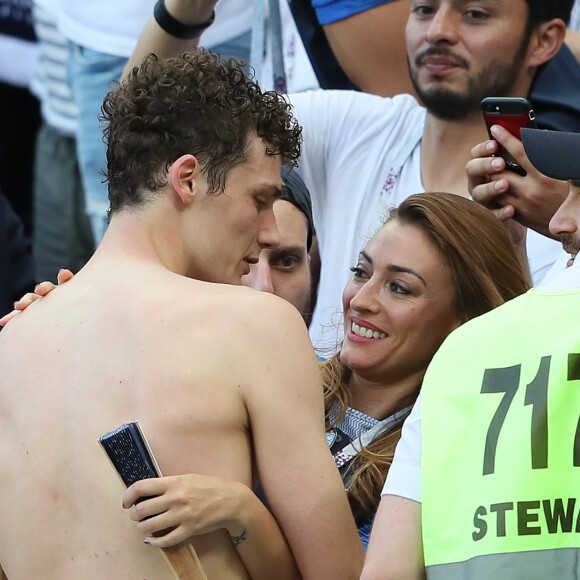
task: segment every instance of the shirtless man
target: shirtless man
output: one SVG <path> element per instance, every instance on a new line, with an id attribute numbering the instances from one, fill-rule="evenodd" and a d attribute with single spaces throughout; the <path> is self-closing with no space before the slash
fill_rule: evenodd
<path id="1" fill-rule="evenodd" d="M 20 316 L 0 334 L 0 514 L 0 563 L 10 580 L 39 578 L 65 580 L 83 578 L 167 579 L 173 576 L 158 549 L 148 546 L 121 506 L 122 486 L 96 441 L 99 435 L 138 417 L 164 474 L 203 473 L 252 485 L 257 475 L 304 578 L 358 578 L 362 561 L 360 545 L 338 473 L 329 454 L 324 435 L 322 392 L 318 370 L 303 322 L 295 308 L 279 298 L 238 286 L 261 250 L 277 243 L 278 235 L 272 207 L 279 194 L 281 161 L 292 163 L 299 156 L 299 131 L 284 102 L 271 94 L 265 95 L 235 68 L 202 51 L 161 62 L 149 57 L 105 102 L 111 220 L 106 236 L 89 263 L 73 280 Z M 229 580 L 249 577 L 228 534 L 223 529 L 194 539 L 194 544 L 209 579 Z"/>

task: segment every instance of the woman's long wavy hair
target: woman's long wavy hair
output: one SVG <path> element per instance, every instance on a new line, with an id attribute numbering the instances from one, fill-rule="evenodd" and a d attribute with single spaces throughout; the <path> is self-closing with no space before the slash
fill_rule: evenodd
<path id="1" fill-rule="evenodd" d="M 422 230 L 449 264 L 455 290 L 454 305 L 464 322 L 480 315 L 525 292 L 529 287 L 517 250 L 507 229 L 491 212 L 476 203 L 456 195 L 444 193 L 425 193 L 411 196 L 389 214 L 385 223 L 396 221 L 402 225 L 412 225 Z M 362 450 L 349 466 L 347 493 L 355 519 L 359 521 L 376 511 L 385 479 L 401 434 L 401 424 L 394 429 L 380 436 Z M 348 384 L 352 371 L 341 363 L 339 353 L 321 365 L 327 422 L 327 429 L 332 428 L 344 415 L 351 402 Z"/>

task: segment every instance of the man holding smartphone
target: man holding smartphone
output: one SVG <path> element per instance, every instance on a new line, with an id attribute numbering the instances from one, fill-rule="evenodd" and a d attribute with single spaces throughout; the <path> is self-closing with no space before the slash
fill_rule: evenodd
<path id="1" fill-rule="evenodd" d="M 466 166 L 469 192 L 475 200 L 491 209 L 502 219 L 512 218 L 521 224 L 546 236 L 551 236 L 549 229 L 549 222 L 565 196 L 565 184 L 540 173 L 529 160 L 520 140 L 499 122 L 491 125 L 489 129 L 491 140 L 486 140 L 473 147 L 471 154 L 472 158 Z M 501 151 L 507 152 L 519 166 L 523 168 L 525 176 L 509 170 Z M 557 262 L 554 270 L 561 269 Z"/>
<path id="2" fill-rule="evenodd" d="M 450 335 L 432 361 L 423 382 L 421 398 L 407 421 L 386 483 L 361 580 L 404 580 L 427 577 L 431 580 L 466 578 L 473 580 L 544 580 L 548 578 L 579 580 L 578 561 L 580 554 L 577 538 L 580 511 L 577 500 L 580 483 L 580 397 L 577 386 L 580 379 L 580 340 L 575 325 L 569 322 L 580 317 L 580 265 L 574 263 L 580 248 L 580 134 L 522 129 L 523 142 L 533 168 L 550 178 L 569 181 L 569 194 L 550 221 L 550 229 L 568 254 L 568 267 L 551 280 L 465 325 Z"/>

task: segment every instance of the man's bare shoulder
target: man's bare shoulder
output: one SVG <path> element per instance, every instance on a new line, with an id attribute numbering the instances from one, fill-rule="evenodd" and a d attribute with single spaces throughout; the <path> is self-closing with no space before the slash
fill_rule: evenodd
<path id="1" fill-rule="evenodd" d="M 312 349 L 306 325 L 301 315 L 294 306 L 285 300 L 275 295 L 247 288 L 240 287 L 235 300 L 228 300 L 228 309 L 226 314 L 228 319 L 236 321 L 243 333 L 251 332 L 255 337 L 256 342 L 260 343 L 264 348 L 275 349 L 279 346 L 290 348 L 295 345 L 300 348 Z"/>
<path id="2" fill-rule="evenodd" d="M 236 383 L 242 386 L 244 400 L 248 403 L 251 398 L 260 397 L 264 390 L 271 391 L 274 385 L 284 389 L 298 377 L 300 381 L 300 387 L 293 386 L 292 390 L 297 394 L 302 388 L 319 396 L 321 391 L 318 367 L 305 322 L 294 306 L 279 297 L 245 287 L 203 283 L 186 285 L 196 290 L 186 297 L 181 293 L 179 314 L 173 311 L 171 324 L 163 323 L 180 345 L 186 345 L 190 360 L 195 345 L 196 355 L 203 356 L 206 363 L 215 362 L 215 369 L 230 376 L 232 367 L 236 369 Z"/>
<path id="3" fill-rule="evenodd" d="M 263 323 L 270 324 L 272 321 L 267 318 L 271 316 L 279 317 L 284 320 L 290 319 L 299 322 L 300 326 L 304 326 L 303 320 L 295 307 L 285 300 L 275 295 L 240 286 L 224 286 L 224 295 L 229 294 L 235 298 L 235 302 L 228 297 L 227 303 L 229 308 L 241 319 L 249 319 L 254 323 L 259 325 Z M 255 315 L 259 312 L 259 316 Z"/>
<path id="4" fill-rule="evenodd" d="M 235 331 L 234 325 L 239 331 L 261 330 L 268 333 L 272 327 L 283 326 L 302 332 L 307 332 L 303 319 L 296 309 L 291 304 L 275 295 L 257 291 L 243 286 L 235 286 L 202 282 L 195 280 L 188 280 L 185 284 L 191 288 L 187 308 L 192 316 L 197 316 L 200 310 L 205 310 L 216 320 L 226 320 L 230 330 Z"/>
<path id="5" fill-rule="evenodd" d="M 79 321 L 99 321 L 99 325 L 89 324 L 84 326 L 97 332 L 106 330 L 109 336 L 128 325 L 139 328 L 139 320 L 160 336 L 188 339 L 198 344 L 201 336 L 208 348 L 219 342 L 224 355 L 229 345 L 236 350 L 238 344 L 264 345 L 270 352 L 281 339 L 296 341 L 302 345 L 309 344 L 306 327 L 300 315 L 294 307 L 279 297 L 244 287 L 205 282 L 166 272 L 142 272 L 135 269 L 130 272 L 99 272 L 98 276 L 78 276 L 33 305 L 9 324 L 3 333 L 4 337 L 22 332 L 24 337 L 30 337 L 30 330 L 42 323 L 54 331 L 57 324 L 62 331 L 70 324 L 78 325 Z"/>

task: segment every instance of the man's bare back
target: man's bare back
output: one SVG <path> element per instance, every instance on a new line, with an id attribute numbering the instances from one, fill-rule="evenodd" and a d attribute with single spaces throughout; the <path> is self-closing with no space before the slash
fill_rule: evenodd
<path id="1" fill-rule="evenodd" d="M 151 56 L 106 98 L 103 108 L 107 123 L 110 225 L 96 253 L 75 279 L 17 319 L 0 335 L 0 514 L 0 564 L 10 580 L 41 578 L 64 580 L 82 578 L 164 579 L 173 576 L 157 548 L 147 545 L 122 508 L 122 486 L 96 440 L 100 435 L 136 418 L 140 421 L 164 474 L 201 473 L 252 485 L 258 478 L 303 578 L 358 578 L 363 556 L 344 490 L 324 437 L 322 389 L 318 369 L 303 321 L 294 307 L 279 298 L 236 286 L 263 249 L 280 242 L 272 206 L 281 193 L 281 161 L 295 161 L 300 151 L 300 134 L 283 99 L 262 93 L 234 63 L 223 63 L 213 54 L 200 52 L 162 61 Z M 222 528 L 193 541 L 209 580 L 248 579 L 247 573 L 228 534 Z"/>
<path id="2" fill-rule="evenodd" d="M 96 442 L 99 435 L 138 417 L 165 473 L 202 472 L 251 483 L 251 460 L 247 413 L 226 372 L 232 361 L 228 361 L 228 346 L 218 348 L 225 338 L 203 322 L 204 312 L 214 310 L 209 292 L 192 292 L 185 302 L 201 304 L 199 309 L 173 304 L 165 298 L 180 285 L 164 286 L 159 275 L 171 283 L 172 274 L 159 271 L 153 293 L 146 290 L 149 277 L 130 270 L 131 282 L 123 283 L 109 277 L 99 281 L 99 269 L 79 278 L 1 334 L 11 341 L 0 348 L 4 372 L 0 384 L 2 465 L 19 467 L 2 470 L 3 497 L 0 501 L 4 524 L 0 539 L 3 566 L 11 579 L 12 562 L 22 578 L 79 578 L 83 577 L 170 578 L 169 569 L 158 551 L 147 547 L 121 507 L 122 485 Z M 203 537 L 199 553 L 218 551 L 221 566 L 216 577 L 245 577 L 226 533 Z M 203 561 L 210 574 L 213 565 Z M 221 363 L 215 354 L 223 352 Z M 26 503 L 25 518 L 21 501 Z"/>
<path id="3" fill-rule="evenodd" d="M 147 546 L 121 506 L 122 485 L 96 441 L 99 435 L 127 421 L 138 418 L 165 474 L 198 472 L 252 484 L 253 454 L 249 415 L 254 415 L 256 436 L 271 423 L 270 439 L 257 454 L 258 462 L 273 460 L 276 454 L 283 454 L 290 434 L 294 445 L 311 420 L 293 417 L 297 397 L 308 396 L 322 420 L 316 364 L 308 348 L 307 332 L 299 333 L 300 317 L 281 301 L 244 288 L 214 285 L 182 278 L 155 265 L 116 264 L 105 271 L 98 265 L 80 273 L 74 280 L 10 325 L 0 336 L 0 424 L 1 497 L 0 560 L 10 580 L 21 578 L 171 578 L 171 574 L 159 551 Z M 199 537 L 194 543 L 209 578 L 247 578 L 228 535 L 222 531 Z M 308 390 L 295 383 L 290 394 L 276 391 L 287 380 L 275 381 L 266 365 L 277 348 L 293 357 L 293 382 L 310 382 Z M 281 487 L 276 471 L 282 470 L 299 485 L 302 467 L 281 455 L 279 465 L 260 472 L 266 490 Z M 286 330 L 268 331 L 261 317 L 267 312 L 287 320 Z M 265 397 L 277 400 L 281 409 L 277 416 L 262 416 Z M 302 348 L 305 354 L 297 362 L 292 351 Z M 303 434 L 309 445 L 317 438 Z M 258 342 L 248 345 L 250 335 Z M 289 494 L 293 484 L 285 481 Z"/>

